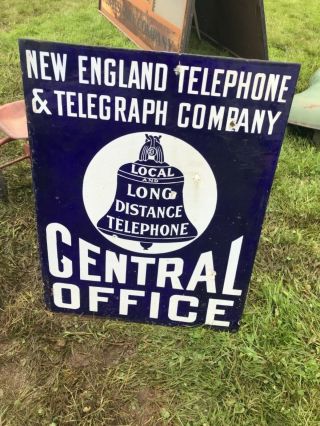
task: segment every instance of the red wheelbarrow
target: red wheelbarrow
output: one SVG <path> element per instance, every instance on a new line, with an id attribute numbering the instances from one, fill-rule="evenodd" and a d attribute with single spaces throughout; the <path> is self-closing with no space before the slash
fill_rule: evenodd
<path id="1" fill-rule="evenodd" d="M 27 141 L 28 137 L 25 103 L 24 100 L 21 100 L 0 106 L 0 129 L 6 136 L 0 139 L 0 148 L 9 142 L 22 139 L 26 141 L 23 147 L 23 155 L 3 163 L 0 162 L 0 171 L 9 166 L 26 159 L 30 158 L 30 149 Z M 5 181 L 2 175 L 0 175 L 0 198 L 6 198 L 7 193 Z"/>

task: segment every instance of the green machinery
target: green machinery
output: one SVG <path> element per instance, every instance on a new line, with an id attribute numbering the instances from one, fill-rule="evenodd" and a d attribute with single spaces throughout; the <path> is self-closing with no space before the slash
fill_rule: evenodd
<path id="1" fill-rule="evenodd" d="M 320 143 L 320 69 L 311 77 L 309 88 L 294 97 L 290 114 L 289 119 L 289 123 L 300 126 L 310 128 L 315 130 L 314 136 L 314 140 L 319 141 Z"/>

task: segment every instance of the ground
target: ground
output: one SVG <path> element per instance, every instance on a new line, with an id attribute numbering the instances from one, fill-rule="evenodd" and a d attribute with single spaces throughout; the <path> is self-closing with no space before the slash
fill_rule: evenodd
<path id="1" fill-rule="evenodd" d="M 202 328 L 167 328 L 52 314 L 44 309 L 35 228 L 34 205 L 29 163 L 25 162 L 6 170 L 5 175 L 9 188 L 9 201 L 0 205 L 0 425 L 213 425 L 320 425 L 320 245 L 319 228 L 320 206 L 320 146 L 312 143 L 312 132 L 289 127 L 286 135 L 263 229 L 247 304 L 240 331 L 236 334 L 218 333 Z M 21 75 L 19 69 L 17 38 L 22 37 L 97 45 L 134 48 L 129 41 L 98 14 L 96 1 L 86 0 L 18 0 L 11 2 L 0 0 L 0 103 L 22 99 Z M 301 62 L 302 68 L 297 90 L 307 88 L 310 75 L 320 66 L 320 17 L 319 0 L 265 0 L 271 60 Z M 193 37 L 190 50 L 195 52 L 220 53 Z M 1 157 L 7 158 L 20 153 L 20 142 L 1 151 Z"/>

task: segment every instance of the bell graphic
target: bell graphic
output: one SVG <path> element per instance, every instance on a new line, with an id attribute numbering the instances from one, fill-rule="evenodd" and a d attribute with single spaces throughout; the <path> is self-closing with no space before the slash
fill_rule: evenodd
<path id="1" fill-rule="evenodd" d="M 103 233 L 128 240 L 138 241 L 145 250 L 149 249 L 154 243 L 170 243 L 188 241 L 194 239 L 197 235 L 197 230 L 188 218 L 184 208 L 183 196 L 184 176 L 181 171 L 165 162 L 163 149 L 160 143 L 161 136 L 146 135 L 146 139 L 140 151 L 139 160 L 135 162 L 122 165 L 119 169 L 117 175 L 117 186 L 114 200 L 109 210 L 97 223 L 98 229 Z"/>

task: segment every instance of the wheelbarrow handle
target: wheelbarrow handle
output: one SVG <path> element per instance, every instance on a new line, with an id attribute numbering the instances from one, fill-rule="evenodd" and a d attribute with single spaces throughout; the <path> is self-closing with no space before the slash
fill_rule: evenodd
<path id="1" fill-rule="evenodd" d="M 1 146 L 13 140 L 14 140 L 14 139 L 8 136 L 6 137 L 5 137 L 1 139 L 0 140 L 0 146 Z"/>
<path id="2" fill-rule="evenodd" d="M 26 154 L 28 155 L 24 155 L 10 161 L 0 165 L 0 170 L 2 170 L 12 165 L 22 161 L 26 159 L 30 158 L 30 155 Z"/>

